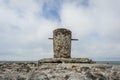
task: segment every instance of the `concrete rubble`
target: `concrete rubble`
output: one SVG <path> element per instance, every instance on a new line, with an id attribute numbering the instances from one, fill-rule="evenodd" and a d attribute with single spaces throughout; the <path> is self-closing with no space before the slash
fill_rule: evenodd
<path id="1" fill-rule="evenodd" d="M 0 80 L 120 80 L 120 65 L 116 65 L 102 64 L 85 64 L 83 63 L 84 64 L 78 63 L 41 63 L 38 67 L 38 63 L 28 62 L 30 63 L 18 63 L 12 62 L 14 63 L 10 63 L 4 62 L 6 63 L 0 63 Z"/>

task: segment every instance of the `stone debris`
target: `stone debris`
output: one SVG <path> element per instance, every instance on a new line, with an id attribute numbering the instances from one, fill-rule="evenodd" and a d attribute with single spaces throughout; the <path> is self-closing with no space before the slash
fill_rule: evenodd
<path id="1" fill-rule="evenodd" d="M 120 80 L 120 65 L 116 65 L 100 64 L 89 64 L 73 63 L 58 63 L 60 64 L 56 63 L 43 63 L 38 66 L 37 63 L 14 63 L 16 62 L 11 63 L 5 62 L 7 63 L 0 63 L 0 80 Z"/>

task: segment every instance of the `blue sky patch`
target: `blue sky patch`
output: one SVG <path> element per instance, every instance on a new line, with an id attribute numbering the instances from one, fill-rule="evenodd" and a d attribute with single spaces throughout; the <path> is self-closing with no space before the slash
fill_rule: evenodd
<path id="1" fill-rule="evenodd" d="M 89 0 L 82 0 L 82 4 L 81 2 L 82 6 L 87 7 L 89 6 Z"/>
<path id="2" fill-rule="evenodd" d="M 60 21 L 59 11 L 60 7 L 60 3 L 62 2 L 57 2 L 57 1 L 53 3 L 49 3 L 45 2 L 42 7 L 42 11 L 43 9 L 42 14 L 45 18 L 55 20 Z"/>

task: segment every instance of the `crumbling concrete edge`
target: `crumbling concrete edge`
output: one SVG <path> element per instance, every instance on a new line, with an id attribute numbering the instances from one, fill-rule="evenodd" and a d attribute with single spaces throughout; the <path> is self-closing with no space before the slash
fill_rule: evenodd
<path id="1" fill-rule="evenodd" d="M 45 63 L 90 63 L 88 64 L 97 63 L 94 61 L 91 60 L 93 59 L 84 58 L 43 58 L 45 59 L 40 59 L 38 62 L 38 64 Z"/>

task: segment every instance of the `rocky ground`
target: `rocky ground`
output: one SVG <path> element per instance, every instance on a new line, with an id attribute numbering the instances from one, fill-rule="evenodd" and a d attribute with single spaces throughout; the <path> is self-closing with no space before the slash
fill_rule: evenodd
<path id="1" fill-rule="evenodd" d="M 72 63 L 58 63 L 60 64 L 54 63 L 48 63 L 40 64 L 38 67 L 37 63 L 30 62 L 28 63 L 18 63 L 12 62 L 14 63 L 10 63 L 4 62 L 6 63 L 0 63 L 0 80 L 120 80 L 120 65 L 116 65 L 102 64 L 88 64 Z"/>

